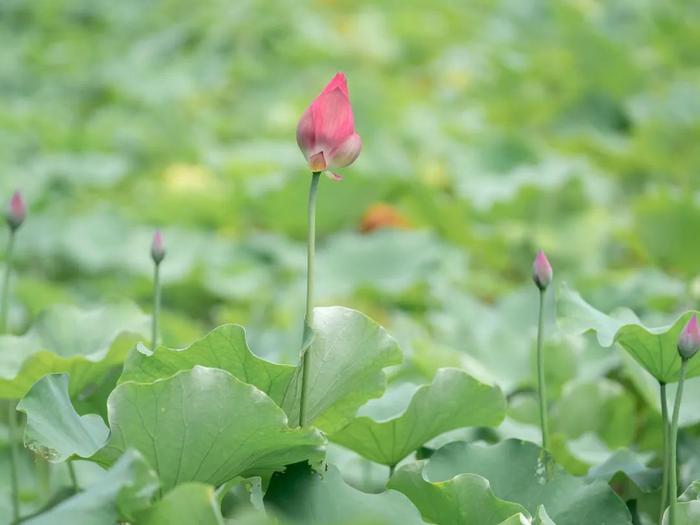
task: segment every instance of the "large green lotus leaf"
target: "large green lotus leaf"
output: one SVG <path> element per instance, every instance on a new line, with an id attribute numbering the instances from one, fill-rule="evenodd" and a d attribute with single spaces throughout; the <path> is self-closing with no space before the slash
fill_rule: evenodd
<path id="1" fill-rule="evenodd" d="M 397 343 L 383 328 L 360 312 L 342 307 L 314 308 L 313 328 L 314 336 L 308 351 L 307 423 L 316 426 L 329 434 L 339 430 L 350 422 L 359 408 L 370 399 L 381 396 L 386 387 L 386 378 L 382 368 L 401 363 L 402 355 Z M 301 385 L 301 369 L 297 368 L 291 380 L 282 405 L 292 422 L 298 422 Z"/>
<path id="2" fill-rule="evenodd" d="M 522 513 L 518 513 L 510 517 L 498 524 L 499 525 L 530 525 L 532 524 L 531 520 L 527 516 L 527 515 Z"/>
<path id="3" fill-rule="evenodd" d="M 404 458 L 434 437 L 451 430 L 471 426 L 498 426 L 505 417 L 506 401 L 499 388 L 481 383 L 463 371 L 444 367 L 437 372 L 431 384 L 420 386 L 411 399 L 399 389 L 397 393 L 404 399 L 410 399 L 408 406 L 397 414 L 386 414 L 386 407 L 382 403 L 385 398 L 390 405 L 394 403 L 394 396 L 389 396 L 369 403 L 360 409 L 358 417 L 340 431 L 331 435 L 331 439 L 373 461 L 387 465 L 396 465 Z"/>
<path id="4" fill-rule="evenodd" d="M 700 481 L 693 481 L 678 499 L 676 521 L 676 525 L 697 525 L 700 521 Z M 663 519 L 663 525 L 669 525 L 669 510 L 667 509 L 664 514 Z"/>
<path id="5" fill-rule="evenodd" d="M 72 405 L 68 390 L 69 377 L 65 374 L 54 374 L 45 376 L 32 386 L 30 390 L 17 406 L 17 410 L 25 413 L 27 421 L 24 438 L 24 445 L 50 462 L 61 462 L 74 455 L 88 458 L 104 446 L 110 433 L 100 416 L 92 414 L 80 416 Z"/>
<path id="6" fill-rule="evenodd" d="M 424 523 L 418 511 L 404 495 L 391 490 L 378 494 L 368 494 L 353 488 L 345 483 L 336 467 L 331 467 L 321 475 L 313 471 L 305 464 L 290 465 L 283 474 L 274 474 L 264 500 L 267 508 L 283 517 L 283 521 L 307 525 L 415 525 Z"/>
<path id="7" fill-rule="evenodd" d="M 497 525 L 510 517 L 519 513 L 528 513 L 520 504 L 502 500 L 494 495 L 487 480 L 476 474 L 464 474 L 458 475 L 447 481 L 433 483 L 424 479 L 422 473 L 423 467 L 421 463 L 414 463 L 405 466 L 395 472 L 388 484 L 388 488 L 398 490 L 407 496 L 420 511 L 426 521 L 443 525 Z"/>
<path id="8" fill-rule="evenodd" d="M 242 382 L 223 370 L 196 366 L 168 378 L 150 383 L 123 383 L 114 390 L 108 400 L 109 423 L 111 434 L 107 446 L 95 456 L 96 462 L 111 463 L 127 448 L 138 449 L 158 473 L 163 490 L 169 490 L 180 483 L 196 481 L 216 486 L 245 472 L 274 470 L 296 461 L 319 458 L 324 440 L 315 429 L 289 429 L 286 415 L 274 402 L 257 388 Z"/>
<path id="9" fill-rule="evenodd" d="M 623 364 L 623 370 L 625 374 L 633 383 L 636 389 L 647 402 L 649 406 L 655 409 L 659 422 L 661 419 L 660 387 L 657 380 L 648 374 L 643 372 L 643 367 L 630 356 L 626 355 Z M 679 427 L 685 427 L 691 426 L 700 422 L 700 377 L 697 376 L 684 381 L 684 392 L 679 414 Z M 673 404 L 677 390 L 678 382 L 666 385 L 666 393 L 669 410 L 672 410 Z"/>
<path id="10" fill-rule="evenodd" d="M 589 304 L 575 291 L 563 286 L 559 293 L 558 311 L 560 326 L 566 331 L 581 333 L 591 330 L 596 332 L 599 343 L 607 348 L 616 342 L 621 346 L 642 366 L 660 382 L 670 383 L 678 381 L 681 362 L 677 349 L 678 336 L 693 312 L 687 312 L 682 315 L 671 325 L 655 328 L 646 327 L 634 314 L 626 310 L 613 317 L 599 311 Z M 695 356 L 688 362 L 687 377 L 700 376 L 700 357 Z"/>
<path id="11" fill-rule="evenodd" d="M 205 484 L 192 482 L 179 485 L 169 492 L 159 501 L 138 516 L 137 524 L 146 525 L 223 525 L 223 519 L 219 505 L 215 497 L 214 488 Z"/>
<path id="12" fill-rule="evenodd" d="M 551 518 L 557 525 L 588 525 L 595 523 L 610 525 L 631 525 L 631 517 L 625 505 L 614 493 L 607 483 L 600 481 L 587 483 L 557 468 L 550 482 L 545 479 L 540 447 L 528 442 L 517 440 L 508 440 L 492 446 L 459 442 L 451 443 L 440 449 L 431 457 L 424 471 L 424 476 L 431 481 L 444 481 L 464 473 L 478 474 L 489 480 L 494 494 L 500 498 L 522 504 L 531 515 L 535 515 L 539 505 L 543 505 Z"/>
<path id="13" fill-rule="evenodd" d="M 616 452 L 603 463 L 591 468 L 587 476 L 587 480 L 594 480 L 598 479 L 609 482 L 619 475 L 623 475 L 635 484 L 642 492 L 649 493 L 658 489 L 661 484 L 661 470 L 657 468 L 651 468 L 647 467 L 638 455 L 627 449 L 621 449 Z"/>
<path id="14" fill-rule="evenodd" d="M 151 355 L 147 355 L 135 349 L 128 357 L 120 381 L 150 382 L 173 375 L 179 371 L 190 369 L 197 365 L 225 370 L 242 381 L 250 384 L 267 393 L 279 405 L 296 367 L 268 362 L 254 355 L 248 347 L 245 336 L 245 330 L 239 325 L 228 324 L 216 328 L 203 338 L 183 349 L 169 349 L 161 346 Z"/>
<path id="15" fill-rule="evenodd" d="M 86 490 L 64 501 L 45 513 L 23 522 L 29 525 L 100 525 L 126 520 L 131 521 L 134 515 L 148 506 L 151 499 L 158 489 L 158 479 L 139 453 L 128 449 L 102 478 Z"/>
<path id="16" fill-rule="evenodd" d="M 401 353 L 395 340 L 380 326 L 360 312 L 342 307 L 326 307 L 314 309 L 314 336 L 310 349 L 308 379 L 307 422 L 327 432 L 338 430 L 350 421 L 360 406 L 384 392 L 386 381 L 382 368 L 400 363 Z M 291 424 L 298 424 L 301 369 L 297 367 L 272 363 L 256 357 L 247 346 L 243 329 L 234 325 L 226 325 L 213 331 L 201 340 L 182 350 L 159 348 L 151 357 L 135 350 L 127 361 L 121 380 L 152 381 L 198 365 L 221 368 L 243 381 L 254 385 L 265 392 L 286 410 Z"/>
<path id="17" fill-rule="evenodd" d="M 675 525 L 697 525 L 700 521 L 700 501 L 694 500 L 695 501 L 681 502 L 677 504 L 677 513 L 675 523 Z M 669 512 L 667 508 L 664 514 L 663 521 L 663 525 L 667 525 L 670 523 L 669 518 Z"/>
<path id="18" fill-rule="evenodd" d="M 71 306 L 56 306 L 41 314 L 27 334 L 20 336 L 0 336 L 0 398 L 22 398 L 38 379 L 49 373 L 68 373 L 70 377 L 70 394 L 74 395 L 101 377 L 110 366 L 121 363 L 130 349 L 139 338 L 135 334 L 148 334 L 149 320 L 134 304 L 125 304 L 106 306 L 91 310 L 84 310 Z"/>

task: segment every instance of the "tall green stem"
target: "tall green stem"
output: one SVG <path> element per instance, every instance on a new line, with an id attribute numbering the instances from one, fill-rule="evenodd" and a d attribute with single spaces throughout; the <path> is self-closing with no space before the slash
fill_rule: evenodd
<path id="1" fill-rule="evenodd" d="M 669 485 L 669 444 L 670 440 L 669 431 L 669 426 L 668 411 L 666 391 L 666 383 L 662 382 L 659 382 L 660 388 L 660 395 L 663 430 L 663 466 L 662 489 L 662 493 L 660 507 L 660 516 L 659 523 L 662 523 L 664 512 L 668 501 Z"/>
<path id="2" fill-rule="evenodd" d="M 684 382 L 685 378 L 688 359 L 682 358 L 679 381 L 675 399 L 671 427 L 670 442 L 670 457 L 669 474 L 670 482 L 669 487 L 670 509 L 670 525 L 675 525 L 676 507 L 678 493 L 677 484 L 677 437 L 679 413 L 682 400 Z"/>
<path id="3" fill-rule="evenodd" d="M 13 518 L 13 523 L 18 521 L 20 516 L 19 497 L 18 464 L 19 466 L 19 453 L 17 445 L 17 433 L 16 402 L 13 400 L 9 400 L 7 404 L 8 408 L 8 436 L 10 447 L 10 469 L 9 469 L 11 493 Z"/>
<path id="4" fill-rule="evenodd" d="M 152 323 L 151 351 L 155 351 L 158 340 L 159 316 L 160 316 L 161 298 L 160 271 L 160 263 L 155 263 L 154 268 L 154 287 L 153 298 L 154 302 L 153 306 Z"/>
<path id="5" fill-rule="evenodd" d="M 69 474 L 69 475 L 71 482 L 73 488 L 76 493 L 79 491 L 79 486 L 73 462 L 69 460 L 66 462 Z"/>
<path id="6" fill-rule="evenodd" d="M 5 262 L 5 268 L 2 287 L 0 303 L 0 334 L 6 333 L 9 305 L 9 289 L 15 240 L 15 230 L 10 228 L 10 232 L 7 246 Z"/>
<path id="7" fill-rule="evenodd" d="M 19 462 L 19 452 L 17 446 L 17 432 L 16 403 L 12 400 L 8 400 L 8 439 L 10 446 L 10 466 L 9 470 L 11 491 L 13 521 L 18 521 L 20 512 L 19 501 L 18 466 Z M 2 287 L 0 294 L 0 334 L 4 334 L 7 329 L 7 323 L 9 304 L 9 289 L 15 240 L 16 229 L 10 228 L 10 233 L 7 248 L 5 262 L 5 268 Z"/>
<path id="8" fill-rule="evenodd" d="M 313 314 L 313 282 L 315 247 L 315 224 L 317 192 L 321 172 L 313 172 L 309 192 L 307 214 L 308 212 L 307 257 L 307 275 L 306 306 L 304 324 L 304 331 L 302 347 L 302 379 L 300 399 L 299 420 L 299 426 L 304 426 L 305 420 L 307 396 L 308 366 L 309 348 L 312 336 Z"/>
<path id="9" fill-rule="evenodd" d="M 545 467 L 547 479 L 551 478 L 551 469 L 549 457 L 549 438 L 545 374 L 543 348 L 544 328 L 544 309 L 545 289 L 540 289 L 539 302 L 538 328 L 537 341 L 537 356 L 538 390 L 542 439 L 542 446 L 545 458 Z"/>

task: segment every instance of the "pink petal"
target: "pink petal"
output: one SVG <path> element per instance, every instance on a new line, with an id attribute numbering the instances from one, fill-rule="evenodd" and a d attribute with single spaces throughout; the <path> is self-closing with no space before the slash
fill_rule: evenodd
<path id="1" fill-rule="evenodd" d="M 24 218 L 26 212 L 26 208 L 21 194 L 19 191 L 15 191 L 12 196 L 10 206 L 10 211 L 14 216 Z"/>
<path id="2" fill-rule="evenodd" d="M 338 88 L 342 91 L 346 98 L 349 98 L 349 92 L 347 86 L 347 81 L 345 76 L 343 72 L 338 72 L 333 78 L 326 86 L 322 92 L 321 91 L 321 95 L 331 91 L 336 88 Z"/>
<path id="3" fill-rule="evenodd" d="M 315 145 L 325 151 L 330 151 L 340 145 L 346 138 L 355 133 L 352 109 L 349 101 L 340 88 L 336 88 L 318 97 L 311 106 L 315 136 Z"/>
<path id="4" fill-rule="evenodd" d="M 297 144 L 307 160 L 314 153 L 315 143 L 315 132 L 313 114 L 310 107 L 303 113 L 297 127 L 296 134 Z"/>
<path id="5" fill-rule="evenodd" d="M 537 254 L 533 266 L 533 279 L 538 287 L 542 289 L 546 288 L 551 282 L 553 277 L 553 270 L 546 256 L 541 249 Z"/>
<path id="6" fill-rule="evenodd" d="M 328 178 L 336 182 L 344 180 L 343 179 L 342 175 L 335 172 L 330 171 L 326 171 L 325 173 Z"/>
<path id="7" fill-rule="evenodd" d="M 341 143 L 332 150 L 328 155 L 328 165 L 332 168 L 341 168 L 349 165 L 356 160 L 360 153 L 362 148 L 362 142 L 360 137 L 357 133 L 353 133 Z"/>

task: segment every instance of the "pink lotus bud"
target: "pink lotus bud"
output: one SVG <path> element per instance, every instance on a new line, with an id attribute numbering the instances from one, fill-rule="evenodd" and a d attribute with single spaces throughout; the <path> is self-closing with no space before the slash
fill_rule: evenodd
<path id="1" fill-rule="evenodd" d="M 689 359 L 695 355 L 700 348 L 700 325 L 698 322 L 697 315 L 693 314 L 681 332 L 678 339 L 677 348 L 682 359 Z"/>
<path id="2" fill-rule="evenodd" d="M 313 172 L 317 172 L 342 168 L 351 164 L 360 154 L 362 142 L 354 127 L 354 119 L 345 75 L 338 72 L 331 81 L 305 111 L 298 124 L 296 133 L 298 145 L 308 162 L 310 168 Z M 332 174 L 335 179 L 340 177 L 336 174 Z"/>
<path id="3" fill-rule="evenodd" d="M 533 279 L 535 283 L 540 290 L 546 289 L 551 282 L 553 277 L 553 270 L 546 256 L 541 249 L 537 254 L 533 266 Z"/>
<path id="4" fill-rule="evenodd" d="M 12 231 L 16 231 L 22 224 L 26 217 L 27 209 L 21 194 L 19 191 L 15 191 L 11 199 L 9 207 L 6 213 L 6 219 Z"/>
<path id="5" fill-rule="evenodd" d="M 165 246 L 164 242 L 163 237 L 160 230 L 156 230 L 154 234 L 152 243 L 151 248 L 151 256 L 153 260 L 156 264 L 160 264 L 164 258 L 166 254 Z"/>

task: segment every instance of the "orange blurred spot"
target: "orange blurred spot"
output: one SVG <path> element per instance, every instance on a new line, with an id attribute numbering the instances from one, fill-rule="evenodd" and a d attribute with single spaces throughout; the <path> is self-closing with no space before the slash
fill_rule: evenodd
<path id="1" fill-rule="evenodd" d="M 411 224 L 404 216 L 391 205 L 384 203 L 375 203 L 368 208 L 362 217 L 359 229 L 363 233 L 369 233 L 382 228 L 396 228 L 405 229 L 410 228 Z"/>

